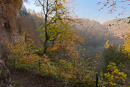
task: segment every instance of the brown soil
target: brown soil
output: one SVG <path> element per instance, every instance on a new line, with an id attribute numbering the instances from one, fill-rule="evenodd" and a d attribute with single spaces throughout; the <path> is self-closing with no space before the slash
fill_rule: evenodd
<path id="1" fill-rule="evenodd" d="M 63 83 L 55 80 L 51 78 L 41 77 L 40 75 L 33 73 L 30 71 L 22 70 L 18 70 L 10 69 L 12 80 L 12 81 L 16 81 L 22 83 L 23 85 L 23 87 L 64 87 Z"/>

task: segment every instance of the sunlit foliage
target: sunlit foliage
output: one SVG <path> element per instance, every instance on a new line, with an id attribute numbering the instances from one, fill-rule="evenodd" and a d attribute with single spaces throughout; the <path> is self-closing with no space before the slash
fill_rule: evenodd
<path id="1" fill-rule="evenodd" d="M 124 48 L 125 50 L 128 54 L 129 56 L 130 52 L 130 34 L 129 34 L 126 39 L 124 44 Z"/>
<path id="2" fill-rule="evenodd" d="M 34 54 L 36 51 L 36 49 L 34 41 L 28 37 L 26 36 L 28 35 L 24 35 L 27 33 L 24 33 L 23 36 L 19 36 L 18 41 L 17 43 L 12 43 L 8 44 L 8 47 L 10 51 L 9 58 L 13 58 L 17 61 L 16 62 L 24 64 L 28 64 L 29 65 L 37 63 L 35 62 L 37 61 L 41 58 L 35 54 Z"/>
<path id="3" fill-rule="evenodd" d="M 106 82 L 104 82 L 104 85 L 107 86 L 107 85 L 111 87 L 112 86 L 117 86 L 115 87 L 119 86 L 118 87 L 122 85 L 120 84 L 124 84 L 126 82 L 127 74 L 125 74 L 125 73 L 120 71 L 115 63 L 112 62 L 108 64 L 110 65 L 107 66 L 107 71 L 109 71 L 109 72 L 104 74 L 104 76 L 106 80 Z"/>

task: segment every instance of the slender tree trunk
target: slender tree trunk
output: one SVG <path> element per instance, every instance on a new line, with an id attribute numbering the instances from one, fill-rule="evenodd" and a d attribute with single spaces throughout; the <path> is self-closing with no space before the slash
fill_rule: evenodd
<path id="1" fill-rule="evenodd" d="M 45 37 L 44 46 L 44 50 L 43 54 L 46 54 L 47 52 L 47 45 L 48 39 L 47 26 L 47 14 L 45 17 Z"/>
<path id="2" fill-rule="evenodd" d="M 47 50 L 48 46 L 46 45 L 49 43 L 47 43 L 49 39 L 48 34 L 48 30 L 47 32 L 48 27 L 47 23 L 48 19 L 48 0 L 47 0 L 47 4 L 45 17 L 45 35 L 44 48 L 43 57 L 45 53 L 46 54 L 47 54 Z"/>

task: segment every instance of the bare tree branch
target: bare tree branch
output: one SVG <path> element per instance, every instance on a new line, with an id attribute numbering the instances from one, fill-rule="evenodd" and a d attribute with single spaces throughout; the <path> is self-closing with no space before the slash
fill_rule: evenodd
<path id="1" fill-rule="evenodd" d="M 38 0 L 39 4 L 42 6 L 44 15 L 46 14 L 45 12 L 45 8 L 44 3 L 43 1 L 43 5 L 40 0 Z"/>

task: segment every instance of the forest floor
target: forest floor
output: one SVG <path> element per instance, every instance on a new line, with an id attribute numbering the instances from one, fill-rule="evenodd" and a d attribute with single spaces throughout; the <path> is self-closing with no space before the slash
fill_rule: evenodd
<path id="1" fill-rule="evenodd" d="M 18 87 L 65 87 L 62 85 L 64 84 L 51 78 L 42 77 L 38 74 L 34 73 L 30 71 L 24 70 L 19 70 L 17 69 L 13 70 L 15 69 L 10 69 L 12 80 L 13 82 L 18 84 L 18 83 L 23 85 L 19 86 L 15 86 Z"/>

